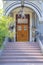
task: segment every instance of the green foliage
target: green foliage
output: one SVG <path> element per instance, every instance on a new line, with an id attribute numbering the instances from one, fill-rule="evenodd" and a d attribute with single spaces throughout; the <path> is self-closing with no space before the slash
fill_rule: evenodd
<path id="1" fill-rule="evenodd" d="M 9 26 L 12 22 L 13 24 L 13 18 L 9 16 L 5 16 L 1 15 L 2 13 L 0 10 L 0 47 L 2 45 L 4 38 L 8 36 L 9 34 Z"/>

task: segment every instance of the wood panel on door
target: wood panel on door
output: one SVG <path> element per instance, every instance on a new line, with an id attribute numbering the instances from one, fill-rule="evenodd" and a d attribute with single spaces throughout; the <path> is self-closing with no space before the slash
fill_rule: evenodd
<path id="1" fill-rule="evenodd" d="M 23 18 L 22 20 L 20 15 L 19 17 L 17 16 L 16 20 L 17 18 L 16 29 L 16 40 L 22 42 L 28 41 L 30 37 L 29 35 L 30 33 L 29 25 L 30 27 L 29 23 L 30 25 L 29 20 L 29 16 L 25 15 L 26 17 L 26 19 Z M 20 24 L 20 22 L 21 22 L 21 23 Z"/>

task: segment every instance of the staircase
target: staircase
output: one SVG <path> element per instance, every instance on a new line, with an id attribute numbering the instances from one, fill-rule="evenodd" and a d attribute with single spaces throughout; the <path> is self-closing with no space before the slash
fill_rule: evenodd
<path id="1" fill-rule="evenodd" d="M 37 42 L 13 42 L 11 43 L 10 42 L 6 44 L 5 48 L 4 49 L 0 58 L 0 65 L 3 64 L 3 65 L 6 65 L 7 64 L 8 65 L 7 63 L 13 63 L 15 65 L 16 62 L 16 65 L 18 65 L 17 63 L 31 63 L 32 64 L 32 63 L 39 63 L 41 65 L 40 63 L 42 63 L 43 64 L 43 56 L 40 49 L 39 44 Z M 22 64 L 22 65 L 24 65 L 24 64 Z M 6 63 L 6 64 L 5 64 Z M 10 64 L 11 65 L 11 64 Z M 20 64 L 21 65 L 21 64 Z"/>

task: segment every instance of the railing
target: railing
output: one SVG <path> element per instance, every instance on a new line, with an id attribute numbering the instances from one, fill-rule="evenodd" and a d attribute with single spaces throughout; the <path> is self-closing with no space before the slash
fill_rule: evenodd
<path id="1" fill-rule="evenodd" d="M 43 52 L 43 37 L 40 32 L 37 38 L 37 40 L 39 44 L 42 54 Z"/>

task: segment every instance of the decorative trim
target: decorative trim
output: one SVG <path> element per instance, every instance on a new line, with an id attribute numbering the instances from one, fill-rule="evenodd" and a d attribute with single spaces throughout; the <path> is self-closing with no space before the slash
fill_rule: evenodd
<path id="1" fill-rule="evenodd" d="M 31 2 L 27 3 L 29 2 L 25 2 L 24 6 L 26 4 L 27 4 L 35 8 L 39 14 L 40 16 L 40 18 L 41 16 L 42 18 L 41 11 L 38 6 Z M 21 4 L 20 2 L 16 3 L 18 2 L 15 3 L 15 2 L 11 4 L 4 10 L 6 11 L 5 14 L 14 6 L 19 5 L 18 4 L 22 5 Z M 16 6 L 15 8 L 17 8 Z M 18 6 L 18 7 L 19 7 L 20 6 Z M 28 7 L 29 7 L 29 6 L 28 5 Z M 35 11 L 35 10 L 34 9 L 34 11 Z"/>
<path id="2" fill-rule="evenodd" d="M 41 11 L 38 6 L 31 2 L 27 3 L 29 2 L 25 3 L 28 4 L 34 7 L 39 13 L 42 18 Z"/>

